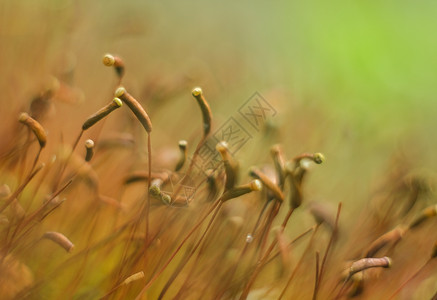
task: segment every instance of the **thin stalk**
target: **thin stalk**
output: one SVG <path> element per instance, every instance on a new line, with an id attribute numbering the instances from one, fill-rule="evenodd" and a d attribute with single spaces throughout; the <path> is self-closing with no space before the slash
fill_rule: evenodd
<path id="1" fill-rule="evenodd" d="M 187 257 L 183 260 L 181 262 L 165 285 L 158 298 L 158 299 L 162 299 L 168 289 L 176 278 L 186 265 L 193 255 L 204 239 L 207 233 L 211 227 L 220 210 L 223 203 L 221 200 L 219 204 L 216 208 L 205 230 L 200 238 Z"/>
<path id="2" fill-rule="evenodd" d="M 192 266 L 184 282 L 179 289 L 177 293 L 174 297 L 174 299 L 181 299 L 185 293 L 189 290 L 193 283 L 190 284 L 190 279 L 195 278 L 197 277 L 194 275 L 196 270 L 196 266 L 199 266 L 199 263 L 198 263 L 200 259 L 202 254 L 204 253 L 205 249 L 208 244 L 207 240 L 205 240 L 202 245 L 197 254 L 195 261 Z M 232 245 L 236 240 L 237 236 L 234 238 L 229 240 L 226 246 L 221 248 L 226 249 L 227 249 L 232 246 Z M 206 290 L 213 285 L 210 281 L 209 283 L 205 285 L 205 286 L 200 293 L 202 295 L 206 295 Z"/>
<path id="3" fill-rule="evenodd" d="M 44 164 L 41 164 L 41 165 L 28 175 L 26 179 L 24 181 L 17 189 L 5 202 L 0 209 L 0 213 L 4 211 L 13 201 L 14 199 L 18 197 L 27 185 L 33 178 L 44 166 Z"/>
<path id="4" fill-rule="evenodd" d="M 32 166 L 30 170 L 31 173 L 35 168 L 37 164 L 40 157 L 41 152 L 43 148 L 39 147 L 38 151 L 34 160 L 32 164 Z"/>
<path id="5" fill-rule="evenodd" d="M 140 292 L 135 299 L 135 300 L 139 300 L 146 291 L 163 272 L 171 262 L 183 246 L 185 243 L 191 236 L 201 225 L 204 221 L 214 210 L 220 203 L 221 201 L 219 198 L 212 206 L 210 209 L 199 221 L 184 238 L 176 249 L 170 257 L 157 273 L 150 279 Z"/>
<path id="6" fill-rule="evenodd" d="M 336 238 L 337 233 L 338 229 L 338 222 L 341 210 L 342 205 L 341 201 L 338 205 L 338 208 L 334 227 L 332 232 L 331 237 L 328 243 L 328 245 L 323 258 L 322 263 L 320 268 L 319 279 L 313 294 L 313 298 L 311 299 L 316 300 L 317 298 L 317 294 L 319 290 L 322 280 L 326 266 L 326 262 L 328 257 L 328 254 L 335 238 Z"/>
<path id="7" fill-rule="evenodd" d="M 433 296 L 431 300 L 437 300 L 437 290 L 436 292 Z"/>
<path id="8" fill-rule="evenodd" d="M 16 235 L 22 229 L 32 221 L 34 220 L 36 216 L 38 216 L 49 203 L 69 186 L 72 182 L 72 180 L 68 182 L 61 188 L 50 197 L 42 206 L 29 216 L 18 224 L 10 240 L 11 248 L 13 248 L 13 240 Z M 19 236 L 17 237 L 16 242 L 16 243 L 28 233 L 32 228 L 33 227 L 29 227 L 28 229 Z M 50 213 L 51 211 L 46 213 L 46 215 Z"/>
<path id="9" fill-rule="evenodd" d="M 20 183 L 23 179 L 23 177 L 25 173 L 25 168 L 27 161 L 27 154 L 32 143 L 31 136 L 32 135 L 31 130 L 32 129 L 28 128 L 26 140 L 24 143 L 22 151 L 23 151 L 23 155 L 19 158 L 19 164 L 18 168 L 19 168 L 18 172 L 19 176 L 18 177 Z"/>
<path id="10" fill-rule="evenodd" d="M 184 176 L 180 182 L 182 182 L 176 188 L 176 189 L 173 194 L 173 197 L 171 198 L 176 198 L 177 194 L 178 195 L 182 188 L 182 184 L 185 178 L 189 178 L 190 175 L 194 166 L 195 160 L 197 157 L 201 148 L 205 142 L 207 137 L 208 136 L 202 136 L 202 137 L 197 146 L 194 152 L 188 168 Z"/>
<path id="11" fill-rule="evenodd" d="M 255 234 L 258 229 L 260 223 L 263 215 L 265 212 L 268 206 L 272 201 L 266 201 L 266 202 L 263 207 L 261 211 L 255 224 L 254 228 L 251 233 L 252 234 L 252 238 L 254 238 Z"/>
<path id="12" fill-rule="evenodd" d="M 149 243 L 149 224 L 150 202 L 150 192 L 149 192 L 151 184 L 152 173 L 152 169 L 151 162 L 152 164 L 151 141 L 151 132 L 148 132 L 148 178 L 147 183 L 146 202 L 144 206 L 140 209 L 141 213 L 138 218 L 133 225 L 132 229 L 130 233 L 130 237 L 125 247 L 124 246 L 124 251 L 122 257 L 120 268 L 118 272 L 118 277 L 120 277 L 122 272 L 123 266 L 125 266 L 127 254 L 132 238 L 137 230 L 138 227 L 144 215 L 146 225 L 145 226 L 145 230 L 144 247 L 147 251 L 147 246 Z M 143 254 L 146 255 L 146 250 Z"/>
<path id="13" fill-rule="evenodd" d="M 317 233 L 318 229 L 320 226 L 320 224 L 317 224 L 311 236 L 310 240 L 307 245 L 303 253 L 294 269 L 287 282 L 278 299 L 278 300 L 282 299 L 285 293 L 297 272 L 300 267 L 301 263 L 302 264 L 304 256 L 306 255 L 311 247 L 316 233 Z"/>
<path id="14" fill-rule="evenodd" d="M 433 258 L 430 258 L 409 278 L 392 294 L 388 300 L 394 299 L 396 295 L 398 295 L 404 287 L 421 273 L 432 259 Z"/>
<path id="15" fill-rule="evenodd" d="M 105 246 L 110 242 L 111 242 L 124 232 L 127 227 L 133 222 L 130 220 L 118 228 L 112 234 L 91 246 L 87 249 L 84 249 L 76 253 L 62 263 L 55 269 L 50 273 L 45 275 L 45 278 L 41 278 L 37 281 L 31 286 L 25 289 L 19 293 L 14 299 L 24 299 L 30 295 L 35 294 L 37 289 L 43 285 L 46 282 L 50 280 L 60 273 L 64 272 L 68 270 L 67 266 L 76 261 L 80 257 L 87 254 L 97 250 Z"/>
<path id="16" fill-rule="evenodd" d="M 147 186 L 147 192 L 146 215 L 145 219 L 146 225 L 145 244 L 148 240 L 149 228 L 149 223 L 150 203 L 150 192 L 149 192 L 151 185 L 151 164 L 152 160 L 151 147 L 151 134 L 149 131 L 148 136 L 148 176 L 149 178 Z"/>
<path id="17" fill-rule="evenodd" d="M 272 210 L 270 214 L 266 225 L 264 229 L 264 230 L 260 244 L 259 256 L 258 260 L 262 260 L 263 254 L 263 252 L 265 248 L 272 224 L 279 211 L 281 204 L 279 201 L 275 201 L 274 205 L 272 206 Z"/>
<path id="18" fill-rule="evenodd" d="M 261 258 L 258 263 L 251 277 L 243 290 L 242 294 L 239 299 L 246 299 L 250 290 L 251 287 L 255 281 L 256 278 L 265 264 L 270 254 L 274 248 L 277 242 L 277 239 L 274 239 L 271 243 L 268 249 Z M 290 208 L 280 228 L 282 234 L 295 208 L 291 207 Z M 278 208 L 276 211 L 275 209 L 276 213 L 274 216 L 276 216 L 278 210 L 279 210 L 280 203 L 278 202 Z"/>
<path id="19" fill-rule="evenodd" d="M 118 275 L 116 277 L 115 281 L 116 281 L 115 285 L 119 285 L 118 278 L 121 278 L 122 273 L 123 269 L 126 265 L 126 260 L 128 253 L 129 248 L 133 239 L 134 235 L 138 228 L 140 224 L 145 211 L 147 208 L 147 204 L 143 203 L 142 203 L 139 210 L 141 212 L 132 220 L 134 220 L 131 226 L 129 233 L 129 237 L 127 241 L 122 254 L 118 271 Z"/>
<path id="20" fill-rule="evenodd" d="M 243 258 L 246 253 L 251 242 L 247 241 L 246 241 L 243 248 L 241 252 L 238 260 L 232 267 L 228 273 L 227 279 L 225 283 L 220 287 L 224 287 L 226 288 L 232 281 L 236 271 L 238 268 L 240 262 Z M 266 201 L 261 211 L 255 224 L 253 229 L 250 234 L 252 239 L 255 237 L 258 227 L 261 222 L 261 219 L 264 213 L 268 206 L 268 204 L 272 201 Z M 221 288 L 220 291 L 216 291 L 216 295 L 215 299 L 220 299 L 225 291 L 225 289 Z"/>
<path id="21" fill-rule="evenodd" d="M 316 229 L 316 225 L 314 225 L 292 240 L 288 245 L 288 247 L 291 247 L 292 243 L 293 244 L 302 238 L 310 232 Z M 279 250 L 274 254 L 267 260 L 265 264 L 267 264 L 274 260 L 279 254 L 280 256 L 280 252 Z"/>
<path id="22" fill-rule="evenodd" d="M 73 144 L 71 152 L 66 159 L 65 162 L 62 163 L 61 169 L 54 186 L 53 190 L 57 190 L 64 174 L 66 168 L 80 140 L 84 132 L 84 130 L 81 130 L 74 143 Z"/>
<path id="23" fill-rule="evenodd" d="M 316 290 L 318 285 L 319 279 L 319 251 L 316 251 L 315 255 L 316 263 L 315 268 L 316 266 L 315 275 L 315 283 L 313 295 L 314 294 L 316 293 Z"/>

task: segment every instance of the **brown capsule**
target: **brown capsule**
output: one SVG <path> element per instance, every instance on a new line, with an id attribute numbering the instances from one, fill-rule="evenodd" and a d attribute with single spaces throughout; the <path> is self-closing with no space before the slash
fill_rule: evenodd
<path id="1" fill-rule="evenodd" d="M 52 100 L 53 96 L 57 93 L 60 87 L 60 83 L 58 79 L 50 75 L 45 81 L 44 86 L 41 92 L 32 99 L 30 106 L 30 116 L 36 120 L 40 120 L 44 119 L 48 115 L 53 115 L 54 111 L 54 105 Z"/>
<path id="2" fill-rule="evenodd" d="M 89 139 L 85 141 L 85 145 L 86 151 L 85 161 L 89 162 L 92 158 L 94 154 L 94 144 L 93 140 Z"/>
<path id="3" fill-rule="evenodd" d="M 161 192 L 160 200 L 166 205 L 168 205 L 172 204 L 172 199 L 170 195 L 168 194 L 164 194 L 166 193 Z M 178 202 L 179 201 L 178 199 L 174 202 Z"/>
<path id="4" fill-rule="evenodd" d="M 235 187 L 231 189 L 224 193 L 220 199 L 224 202 L 225 201 L 242 196 L 243 195 L 249 193 L 253 191 L 258 191 L 262 189 L 262 185 L 260 180 L 257 179 L 250 182 L 250 183 Z"/>
<path id="5" fill-rule="evenodd" d="M 141 181 L 145 181 L 148 180 L 149 176 L 148 172 L 140 170 L 141 171 L 135 171 L 125 177 L 124 182 L 124 184 L 129 184 Z M 151 176 L 152 179 L 159 178 L 165 182 L 169 180 L 169 176 L 168 173 L 164 172 L 153 172 L 152 171 Z"/>
<path id="6" fill-rule="evenodd" d="M 141 279 L 145 277 L 143 271 L 139 271 L 141 272 L 138 272 L 130 276 L 123 281 L 123 284 L 126 285 L 134 281 L 140 280 Z"/>
<path id="7" fill-rule="evenodd" d="M 267 176 L 255 167 L 252 167 L 249 171 L 249 175 L 255 178 L 260 180 L 265 187 L 272 192 L 274 196 L 278 201 L 283 202 L 284 200 L 284 196 L 282 192 L 276 184 Z"/>
<path id="8" fill-rule="evenodd" d="M 312 154 L 308 153 L 304 153 L 298 156 L 293 159 L 296 163 L 298 163 L 303 159 L 307 159 L 311 160 L 315 163 L 318 164 L 322 164 L 326 160 L 324 155 L 321 153 L 316 153 Z"/>
<path id="9" fill-rule="evenodd" d="M 102 61 L 105 66 L 111 67 L 113 66 L 119 78 L 122 78 L 124 74 L 125 70 L 124 64 L 121 58 L 110 54 L 105 54 Z"/>
<path id="10" fill-rule="evenodd" d="M 207 184 L 209 193 L 208 198 L 209 201 L 215 199 L 216 194 L 217 195 L 219 188 L 217 181 L 217 179 L 215 174 L 212 169 L 208 169 L 206 172 L 207 178 Z"/>
<path id="11" fill-rule="evenodd" d="M 291 163 L 287 163 L 286 168 L 285 166 L 286 177 L 288 180 L 290 187 L 290 191 L 288 197 L 290 206 L 295 209 L 302 205 L 303 199 L 302 183 L 304 176 L 306 173 L 306 169 L 299 165 L 296 167 L 291 167 Z"/>
<path id="12" fill-rule="evenodd" d="M 155 197 L 160 197 L 161 195 L 161 187 L 163 183 L 163 180 L 159 178 L 157 178 L 152 180 L 150 185 L 149 192 Z"/>
<path id="13" fill-rule="evenodd" d="M 324 155 L 321 153 L 315 153 L 313 156 L 313 160 L 316 164 L 320 164 L 324 163 L 326 159 Z"/>
<path id="14" fill-rule="evenodd" d="M 124 209 L 124 207 L 122 203 L 111 197 L 103 195 L 99 194 L 101 195 L 98 195 L 98 200 L 102 203 L 110 207 L 120 210 Z"/>
<path id="15" fill-rule="evenodd" d="M 239 165 L 237 161 L 233 159 L 229 152 L 227 143 L 225 141 L 221 141 L 223 142 L 219 142 L 216 146 L 216 149 L 220 154 L 224 163 L 226 177 L 225 186 L 225 190 L 228 190 L 233 188 L 237 182 L 238 181 L 238 177 Z"/>
<path id="16" fill-rule="evenodd" d="M 280 188 L 282 189 L 284 185 L 285 179 L 285 169 L 284 171 L 285 164 L 285 160 L 283 151 L 280 145 L 273 145 L 271 149 L 271 153 L 275 168 Z"/>
<path id="17" fill-rule="evenodd" d="M 349 277 L 350 277 L 356 273 L 357 273 L 370 268 L 374 268 L 378 267 L 387 268 L 391 267 L 392 262 L 390 258 L 388 257 L 384 257 L 380 258 L 364 258 L 357 261 L 353 262 L 350 268 L 349 269 Z"/>
<path id="18" fill-rule="evenodd" d="M 52 100 L 46 93 L 42 93 L 42 94 L 34 97 L 31 102 L 30 107 L 30 116 L 37 120 L 41 120 L 43 119 L 48 115 L 53 115 L 54 113 L 54 105 Z"/>
<path id="19" fill-rule="evenodd" d="M 118 98 L 114 98 L 112 102 L 107 105 L 99 110 L 94 114 L 89 117 L 88 118 L 83 124 L 82 126 L 82 130 L 86 130 L 93 126 L 95 124 L 116 109 L 122 106 L 122 101 Z"/>
<path id="20" fill-rule="evenodd" d="M 350 298 L 355 297 L 361 294 L 363 294 L 362 293 L 364 289 L 364 274 L 363 272 L 359 272 L 359 273 L 354 274 L 351 279 L 352 279 L 352 285 L 349 293 L 348 294 L 348 295 Z"/>
<path id="21" fill-rule="evenodd" d="M 318 224 L 320 224 L 324 223 L 332 230 L 334 229 L 335 223 L 335 216 L 333 215 L 331 210 L 325 205 L 321 203 L 312 202 L 309 206 L 309 210 L 311 214 L 312 214 Z"/>
<path id="22" fill-rule="evenodd" d="M 28 114 L 24 112 L 22 113 L 21 113 L 19 117 L 19 121 L 25 125 L 32 130 L 32 131 L 35 135 L 39 143 L 41 148 L 44 148 L 46 144 L 47 140 L 46 134 L 44 129 L 40 123 L 28 115 Z"/>
<path id="23" fill-rule="evenodd" d="M 148 172 L 144 171 L 137 171 L 133 173 L 126 176 L 124 180 L 124 184 L 129 184 L 137 182 L 144 181 L 148 180 Z"/>
<path id="24" fill-rule="evenodd" d="M 431 257 L 432 259 L 437 257 L 437 241 L 436 241 L 433 247 L 432 254 L 431 252 Z"/>
<path id="25" fill-rule="evenodd" d="M 42 237 L 50 240 L 54 242 L 63 248 L 68 252 L 69 252 L 74 248 L 74 244 L 64 235 L 62 233 L 56 232 L 46 232 Z"/>
<path id="26" fill-rule="evenodd" d="M 130 109 L 132 111 L 143 126 L 145 130 L 149 133 L 152 131 L 152 124 L 150 119 L 148 115 L 144 109 L 139 102 L 128 93 L 124 87 L 119 87 L 115 92 L 115 96 L 121 99 Z"/>
<path id="27" fill-rule="evenodd" d="M 165 204 L 167 205 L 171 204 L 172 198 L 171 200 L 171 196 L 165 193 L 161 190 L 161 188 L 164 183 L 164 181 L 160 178 L 156 178 L 151 181 L 151 185 L 149 189 L 150 194 L 154 197 L 160 200 Z"/>
<path id="28" fill-rule="evenodd" d="M 201 110 L 203 119 L 203 136 L 205 137 L 210 133 L 212 120 L 212 113 L 208 103 L 207 102 L 203 95 L 203 90 L 199 87 L 197 87 L 192 90 L 192 94 L 195 98 Z"/>
<path id="29" fill-rule="evenodd" d="M 402 238 L 405 233 L 407 229 L 405 227 L 401 226 L 397 226 L 397 227 L 390 231 L 384 234 L 378 238 L 373 242 L 371 244 L 365 252 L 365 257 L 370 257 L 374 256 L 377 252 L 385 246 L 390 243 L 395 244 Z"/>
<path id="30" fill-rule="evenodd" d="M 409 226 L 410 229 L 416 228 L 417 227 L 423 223 L 423 222 L 432 217 L 437 215 L 437 204 L 435 205 L 433 205 L 426 208 L 415 218 Z"/>
<path id="31" fill-rule="evenodd" d="M 187 156 L 187 141 L 183 140 L 181 140 L 180 142 L 179 140 L 180 158 L 175 168 L 176 173 L 177 172 L 184 166 Z"/>

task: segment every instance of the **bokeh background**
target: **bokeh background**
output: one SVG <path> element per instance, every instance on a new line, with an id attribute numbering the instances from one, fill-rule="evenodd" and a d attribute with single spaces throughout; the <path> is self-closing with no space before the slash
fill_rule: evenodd
<path id="1" fill-rule="evenodd" d="M 345 223 L 354 219 L 358 212 L 368 205 L 371 195 L 394 163 L 409 165 L 414 170 L 433 176 L 437 166 L 435 154 L 437 121 L 437 58 L 437 1 L 352 1 L 340 0 L 278 1 L 274 3 L 263 1 L 123 1 L 1 0 L 0 5 L 0 62 L 1 118 L 5 124 L 28 106 L 31 98 L 47 85 L 49 76 L 56 76 L 68 84 L 77 102 L 59 101 L 56 110 L 63 117 L 59 132 L 54 129 L 49 133 L 53 141 L 63 133 L 65 140 L 73 140 L 82 120 L 110 99 L 115 83 L 114 74 L 101 64 L 101 56 L 108 52 L 122 56 L 126 66 L 125 86 L 134 94 L 141 96 L 141 100 L 148 110 L 154 125 L 154 150 L 175 145 L 179 139 L 193 140 L 200 131 L 200 115 L 190 93 L 192 87 L 201 85 L 214 113 L 216 128 L 230 116 L 255 92 L 259 92 L 279 113 L 270 121 L 275 133 L 259 134 L 237 153 L 245 171 L 251 165 L 268 162 L 270 145 L 281 142 L 289 158 L 303 152 L 324 152 L 328 162 L 309 177 L 309 196 L 333 203 L 343 202 L 343 217 Z M 108 128 L 118 127 L 116 118 L 108 123 Z"/>
<path id="2" fill-rule="evenodd" d="M 107 52 L 115 53 L 124 58 L 127 69 L 125 85 L 139 93 L 149 87 L 162 104 L 153 106 L 152 118 L 156 128 L 162 128 L 162 143 L 187 137 L 199 123 L 191 118 L 194 107 L 188 93 L 192 86 L 200 85 L 206 91 L 218 125 L 237 110 L 256 90 L 279 111 L 274 120 L 281 129 L 281 140 L 290 156 L 303 151 L 323 151 L 330 161 L 315 177 L 323 182 L 320 192 L 325 198 L 362 203 L 363 199 L 355 199 L 369 188 L 371 181 L 387 167 L 386 163 L 398 153 L 415 162 L 415 167 L 435 169 L 436 159 L 432 150 L 435 145 L 436 111 L 437 41 L 435 37 L 437 4 L 433 1 L 299 1 L 269 3 L 262 1 L 223 1 L 219 3 L 198 1 L 57 1 L 2 1 L 1 5 L 0 34 L 0 69 L 2 97 L 2 115 L 19 108 L 43 86 L 48 74 L 58 75 L 74 67 L 73 85 L 81 90 L 85 102 L 69 110 L 74 118 L 80 109 L 84 117 L 107 99 L 113 74 L 101 65 L 101 55 Z M 266 154 L 270 145 L 253 145 L 245 151 L 250 152 L 257 148 Z"/>

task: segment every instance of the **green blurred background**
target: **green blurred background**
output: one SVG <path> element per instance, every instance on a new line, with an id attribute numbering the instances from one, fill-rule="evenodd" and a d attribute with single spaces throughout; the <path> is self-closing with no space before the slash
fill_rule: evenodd
<path id="1" fill-rule="evenodd" d="M 414 168 L 434 170 L 437 162 L 433 152 L 435 145 L 436 112 L 437 44 L 437 1 L 280 1 L 273 3 L 265 1 L 68 1 L 2 1 L 1 5 L 0 32 L 0 52 L 2 103 L 11 103 L 2 113 L 21 107 L 40 87 L 46 75 L 59 73 L 72 60 L 75 67 L 74 86 L 81 88 L 86 100 L 77 109 L 65 111 L 75 118 L 83 118 L 109 98 L 114 75 L 101 65 L 102 54 L 109 52 L 123 56 L 127 70 L 125 83 L 133 93 L 141 94 L 151 81 L 164 90 L 182 78 L 181 90 L 165 101 L 160 100 L 149 107 L 156 131 L 154 147 L 158 148 L 183 138 L 188 138 L 199 128 L 200 116 L 189 94 L 192 86 L 202 86 L 211 104 L 218 126 L 230 116 L 257 90 L 279 111 L 273 122 L 280 127 L 280 135 L 267 141 L 260 137 L 237 154 L 245 166 L 268 160 L 269 143 L 282 142 L 289 157 L 304 151 L 320 151 L 326 154 L 328 163 L 310 178 L 320 186 L 313 196 L 325 197 L 333 202 L 364 203 L 374 182 L 380 180 L 394 156 L 411 161 Z M 77 128 L 77 122 L 70 127 Z"/>
<path id="2" fill-rule="evenodd" d="M 437 1 L 353 1 L 349 0 L 265 1 L 187 1 L 43 0 L 0 0 L 0 118 L 2 122 L 0 148 L 16 144 L 11 137 L 20 111 L 28 111 L 31 99 L 46 87 L 50 74 L 57 77 L 72 90 L 66 93 L 70 101 L 55 100 L 56 111 L 42 123 L 48 132 L 48 149 L 44 151 L 42 161 L 46 161 L 62 141 L 71 145 L 84 119 L 111 100 L 116 83 L 114 72 L 101 64 L 102 55 L 109 52 L 121 56 L 126 64 L 126 75 L 123 82 L 127 89 L 143 103 L 153 122 L 152 142 L 155 168 L 160 168 L 168 149 L 177 150 L 177 140 L 186 139 L 194 146 L 201 133 L 201 115 L 190 93 L 194 85 L 202 87 L 214 113 L 214 131 L 230 117 L 238 114 L 238 108 L 257 91 L 279 112 L 271 121 L 273 129 L 268 133 L 251 131 L 254 137 L 236 155 L 242 165 L 244 176 L 248 167 L 271 162 L 268 151 L 273 143 L 282 143 L 289 158 L 304 152 L 324 152 L 327 163 L 314 168 L 309 176 L 305 191 L 308 200 L 324 200 L 334 205 L 343 201 L 340 229 L 345 228 L 352 244 L 359 236 L 350 236 L 357 232 L 370 235 L 373 228 L 355 229 L 366 207 L 376 203 L 373 192 L 384 183 L 392 168 L 404 167 L 435 181 L 437 161 L 434 151 L 436 146 L 437 42 Z M 131 132 L 128 122 L 134 118 L 126 110 L 121 110 L 106 120 L 101 136 L 113 132 Z M 293 224 L 287 228 L 292 237 L 315 223 L 312 218 L 302 209 L 293 214 Z M 435 290 L 435 281 L 431 277 L 422 291 Z M 117 196 L 118 182 L 103 193 Z M 111 172 L 124 172 L 109 167 L 102 181 L 111 179 Z M 145 161 L 126 161 L 126 170 L 137 163 L 141 166 Z M 91 139 L 99 135 L 94 128 L 88 132 Z"/>

